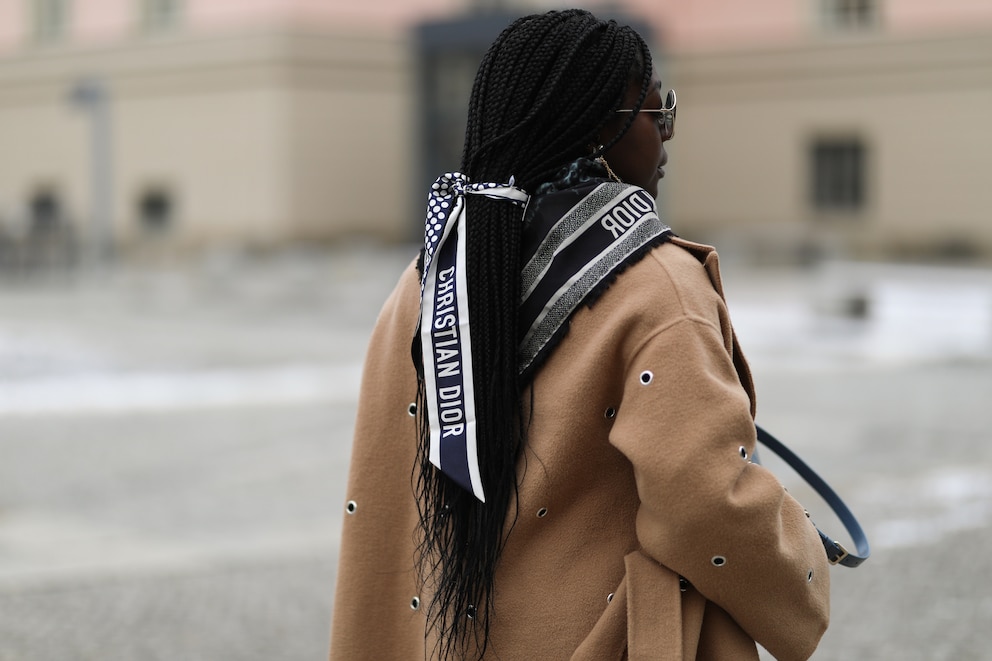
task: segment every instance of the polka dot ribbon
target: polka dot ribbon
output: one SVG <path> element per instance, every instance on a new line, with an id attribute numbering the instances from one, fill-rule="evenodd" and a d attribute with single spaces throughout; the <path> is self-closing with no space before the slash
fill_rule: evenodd
<path id="1" fill-rule="evenodd" d="M 424 263 L 421 290 L 420 340 L 423 357 L 427 412 L 430 430 L 429 459 L 436 467 L 484 503 L 485 499 L 478 463 L 470 326 L 469 319 L 465 237 L 468 220 L 465 202 L 465 195 L 476 194 L 525 206 L 529 198 L 526 192 L 514 186 L 512 178 L 509 184 L 472 183 L 460 172 L 442 174 L 432 186 L 428 200 L 425 228 Z"/>

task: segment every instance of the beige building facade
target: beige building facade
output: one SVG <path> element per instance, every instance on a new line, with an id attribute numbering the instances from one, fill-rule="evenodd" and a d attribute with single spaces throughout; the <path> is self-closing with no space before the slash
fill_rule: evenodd
<path id="1" fill-rule="evenodd" d="M 405 41 L 394 37 L 314 34 L 298 29 L 255 28 L 221 36 L 188 35 L 96 48 L 71 48 L 7 55 L 0 63 L 0 210 L 8 224 L 29 222 L 41 199 L 53 197 L 60 214 L 85 234 L 94 208 L 91 109 L 70 102 L 71 91 L 82 81 L 94 76 L 106 92 L 110 119 L 109 154 L 112 236 L 117 246 L 166 245 L 182 248 L 226 242 L 263 246 L 360 232 L 391 238 L 398 236 L 399 210 L 405 204 L 412 96 Z"/>
<path id="2" fill-rule="evenodd" d="M 465 0 L 372 3 L 205 0 L 0 0 L 0 236 L 24 236 L 34 226 L 63 222 L 84 242 L 107 240 L 126 252 L 179 251 L 226 244 L 267 247 L 361 235 L 403 241 L 415 234 L 417 189 L 423 179 L 413 26 L 423 20 L 465 13 Z M 992 137 L 983 115 L 992 100 L 992 9 L 968 0 L 942 2 L 847 0 L 629 0 L 621 6 L 653 27 L 662 76 L 678 90 L 680 111 L 660 203 L 669 220 L 684 236 L 732 242 L 755 252 L 837 250 L 861 256 L 962 255 L 992 258 L 992 188 L 983 182 L 992 165 Z M 89 80 L 106 96 L 81 103 L 77 90 Z"/>
<path id="3" fill-rule="evenodd" d="M 678 55 L 670 62 L 671 82 L 677 87 L 681 109 L 676 140 L 670 143 L 671 165 L 665 189 L 673 222 L 691 232 L 714 232 L 752 248 L 810 247 L 866 256 L 992 256 L 992 188 L 984 182 L 992 168 L 992 133 L 984 116 L 992 100 L 992 31 L 923 37 L 876 34 L 761 49 Z"/>

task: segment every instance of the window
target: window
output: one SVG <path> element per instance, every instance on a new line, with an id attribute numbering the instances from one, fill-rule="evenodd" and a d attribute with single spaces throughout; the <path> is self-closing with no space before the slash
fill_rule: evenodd
<path id="1" fill-rule="evenodd" d="M 36 190 L 29 198 L 28 205 L 29 232 L 33 235 L 38 234 L 49 234 L 55 232 L 62 223 L 63 216 L 61 202 L 57 192 L 51 187 L 43 187 Z"/>
<path id="2" fill-rule="evenodd" d="M 866 149 L 862 140 L 854 138 L 816 140 L 810 148 L 810 176 L 811 200 L 813 208 L 818 211 L 833 212 L 855 212 L 864 208 L 866 200 Z"/>
<path id="3" fill-rule="evenodd" d="M 137 203 L 138 222 L 146 232 L 157 234 L 167 232 L 173 224 L 174 206 L 172 195 L 166 190 L 162 188 L 149 188 L 142 193 Z"/>
<path id="4" fill-rule="evenodd" d="M 821 5 L 821 16 L 823 25 L 828 29 L 842 31 L 872 28 L 878 24 L 878 2 L 874 0 L 817 0 Z"/>
<path id="5" fill-rule="evenodd" d="M 64 38 L 68 30 L 69 16 L 69 0 L 36 0 L 32 3 L 33 11 L 34 38 L 38 43 L 54 43 Z"/>
<path id="6" fill-rule="evenodd" d="M 179 25 L 181 14 L 181 0 L 140 0 L 141 8 L 141 24 L 144 31 L 150 33 L 165 33 L 173 30 Z"/>

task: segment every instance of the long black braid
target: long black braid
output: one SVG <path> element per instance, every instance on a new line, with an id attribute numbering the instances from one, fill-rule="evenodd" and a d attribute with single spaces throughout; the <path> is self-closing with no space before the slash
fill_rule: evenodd
<path id="1" fill-rule="evenodd" d="M 516 519 L 517 469 L 527 425 L 521 413 L 522 385 L 517 370 L 521 210 L 510 203 L 474 196 L 470 198 L 467 255 L 479 464 L 488 502 L 482 503 L 432 466 L 428 458 L 429 429 L 425 415 L 420 416 L 419 464 L 414 474 L 421 526 L 419 569 L 426 588 L 435 594 L 428 606 L 428 628 L 438 635 L 437 656 L 445 660 L 484 657 L 489 643 L 496 566 L 509 531 Z M 470 102 L 461 170 L 474 182 L 507 182 L 513 175 L 517 186 L 531 192 L 581 156 L 596 156 L 609 149 L 634 122 L 633 112 L 614 140 L 600 147 L 597 136 L 619 107 L 632 80 L 640 83 L 639 108 L 649 91 L 652 69 L 650 52 L 641 37 L 631 28 L 598 19 L 584 10 L 567 10 L 524 17 L 511 24 L 491 46 L 478 69 Z M 418 411 L 427 411 L 421 382 Z"/>

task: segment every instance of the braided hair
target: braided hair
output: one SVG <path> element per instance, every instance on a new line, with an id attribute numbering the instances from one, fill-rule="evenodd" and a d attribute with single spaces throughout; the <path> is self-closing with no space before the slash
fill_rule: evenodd
<path id="1" fill-rule="evenodd" d="M 434 595 L 427 608 L 427 629 L 437 635 L 436 655 L 442 659 L 484 658 L 489 643 L 496 565 L 516 516 L 517 471 L 526 432 L 517 362 L 521 235 L 522 227 L 519 207 L 480 196 L 470 196 L 471 220 L 466 232 L 469 310 L 472 323 L 472 358 L 476 377 L 477 455 L 488 499 L 484 504 L 432 466 L 428 457 L 429 426 L 425 416 L 420 416 L 419 462 L 414 471 L 420 522 L 418 561 L 421 580 Z M 502 32 L 483 58 L 474 83 L 469 108 L 461 171 L 475 182 L 505 182 L 514 177 L 516 185 L 531 193 L 577 159 L 601 155 L 621 138 L 635 118 L 633 112 L 612 141 L 599 147 L 597 136 L 614 114 L 631 84 L 640 84 L 639 108 L 649 91 L 652 69 L 650 52 L 642 38 L 632 28 L 598 19 L 585 10 L 551 11 L 518 19 Z M 424 388 L 420 382 L 418 411 L 426 411 Z"/>

